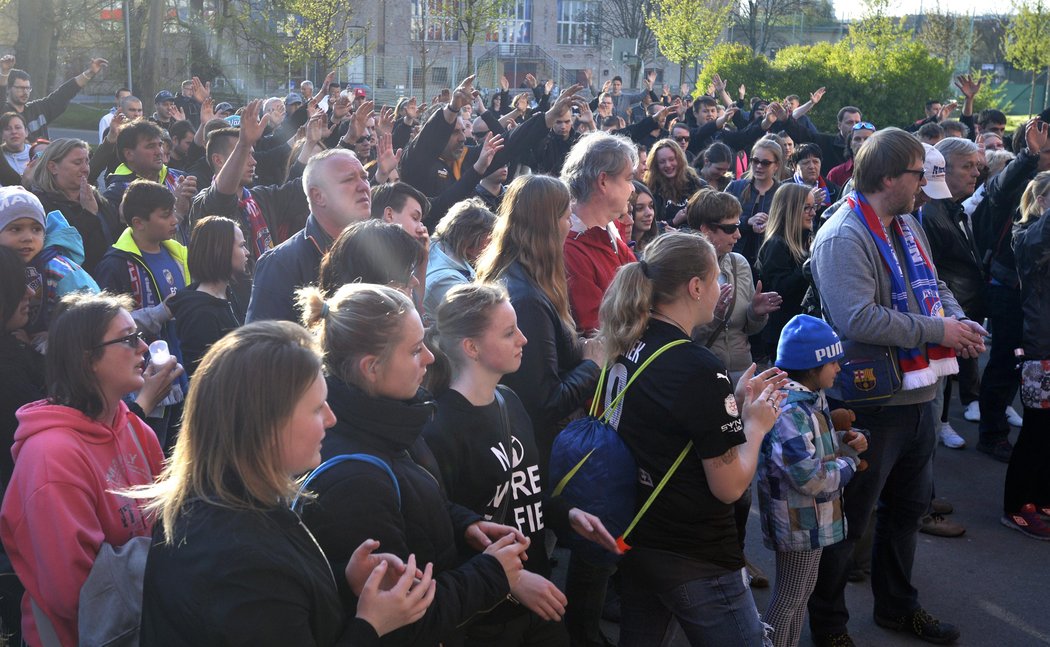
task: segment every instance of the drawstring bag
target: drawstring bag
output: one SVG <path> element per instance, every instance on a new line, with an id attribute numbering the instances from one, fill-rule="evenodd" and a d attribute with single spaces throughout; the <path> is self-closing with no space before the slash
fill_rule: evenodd
<path id="1" fill-rule="evenodd" d="M 631 452 L 610 422 L 629 387 L 648 365 L 665 351 L 675 346 L 692 342 L 686 338 L 665 344 L 643 362 L 601 415 L 597 415 L 605 381 L 606 369 L 602 370 L 588 416 L 572 421 L 555 439 L 549 468 L 551 481 L 557 483 L 552 496 L 563 496 L 570 504 L 598 517 L 611 535 L 616 537 L 619 548 L 624 552 L 630 549 L 626 538 L 650 506 L 694 444 L 690 441 L 641 508 L 635 513 L 637 493 L 637 465 Z M 611 553 L 573 532 L 565 543 L 574 551 L 580 551 L 585 559 L 595 564 L 614 564 L 623 556 Z"/>

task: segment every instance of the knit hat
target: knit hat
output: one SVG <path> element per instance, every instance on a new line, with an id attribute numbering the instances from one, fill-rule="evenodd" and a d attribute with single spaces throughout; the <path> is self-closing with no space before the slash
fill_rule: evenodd
<path id="1" fill-rule="evenodd" d="M 776 367 L 785 370 L 804 370 L 819 367 L 831 362 L 840 360 L 844 355 L 841 342 L 838 336 L 830 326 L 822 320 L 808 315 L 795 315 L 785 326 L 781 334 L 777 350 Z"/>
<path id="2" fill-rule="evenodd" d="M 953 197 L 946 183 L 946 163 L 942 153 L 935 147 L 924 143 L 925 154 L 924 165 L 926 183 L 922 188 L 925 194 L 933 199 L 945 199 Z"/>
<path id="3" fill-rule="evenodd" d="M 42 226 L 46 226 L 44 209 L 39 199 L 33 194 L 19 186 L 0 187 L 0 232 L 14 221 L 23 218 L 30 218 L 39 222 Z"/>

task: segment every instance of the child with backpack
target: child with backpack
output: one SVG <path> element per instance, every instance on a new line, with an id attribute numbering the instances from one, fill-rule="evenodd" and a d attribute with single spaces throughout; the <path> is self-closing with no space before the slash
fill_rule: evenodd
<path id="1" fill-rule="evenodd" d="M 843 353 L 841 341 L 826 321 L 806 315 L 796 315 L 785 325 L 777 347 L 776 367 L 787 372 L 790 380 L 783 389 L 787 394 L 781 413 L 769 434 L 763 439 L 758 466 L 758 489 L 764 545 L 776 552 L 776 579 L 765 621 L 774 628 L 774 644 L 778 647 L 798 645 L 807 601 L 816 583 L 822 548 L 845 539 L 847 530 L 840 493 L 857 470 L 858 460 L 855 455 L 867 449 L 867 438 L 859 433 L 845 445 L 840 433 L 834 430 L 824 390 L 834 384 Z"/>

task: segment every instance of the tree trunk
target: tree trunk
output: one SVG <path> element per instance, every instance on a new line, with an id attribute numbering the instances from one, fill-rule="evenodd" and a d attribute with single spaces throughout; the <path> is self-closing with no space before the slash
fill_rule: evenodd
<path id="1" fill-rule="evenodd" d="M 1032 70 L 1032 77 L 1030 94 L 1029 117 L 1030 119 L 1034 113 L 1034 101 L 1036 81 L 1037 70 Z"/>
<path id="2" fill-rule="evenodd" d="M 15 46 L 15 54 L 17 61 L 17 68 L 27 71 L 32 77 L 36 97 L 45 97 L 53 86 L 53 61 L 51 55 L 52 43 L 56 20 L 54 0 L 20 0 L 18 7 L 18 36 Z"/>
<path id="3" fill-rule="evenodd" d="M 160 88 L 162 84 L 160 64 L 161 60 L 160 54 L 163 50 L 161 41 L 166 8 L 166 2 L 162 0 L 149 0 L 146 39 L 142 52 L 142 79 L 138 85 L 139 91 L 139 98 L 144 102 L 144 107 Z"/>

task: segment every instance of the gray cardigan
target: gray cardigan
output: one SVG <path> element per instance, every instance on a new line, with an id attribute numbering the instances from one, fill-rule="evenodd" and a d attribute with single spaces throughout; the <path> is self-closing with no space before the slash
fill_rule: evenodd
<path id="1" fill-rule="evenodd" d="M 942 342 L 944 335 L 944 324 L 940 318 L 921 315 L 914 294 L 908 293 L 909 313 L 900 313 L 892 307 L 890 277 L 872 237 L 861 221 L 852 214 L 848 204 L 843 204 L 818 231 L 813 247 L 811 267 L 815 284 L 820 294 L 826 318 L 842 339 L 883 346 L 925 349 L 925 344 Z M 934 399 L 937 384 L 924 388 L 900 392 L 887 402 L 886 406 L 901 406 L 927 402 Z M 966 318 L 964 313 L 945 283 L 938 278 L 938 286 L 946 317 Z M 911 215 L 904 215 L 905 220 L 915 235 L 918 243 L 929 257 L 929 244 L 922 228 Z M 903 257 L 903 251 L 895 237 L 891 237 L 898 257 Z M 828 395 L 837 396 L 832 388 Z"/>

